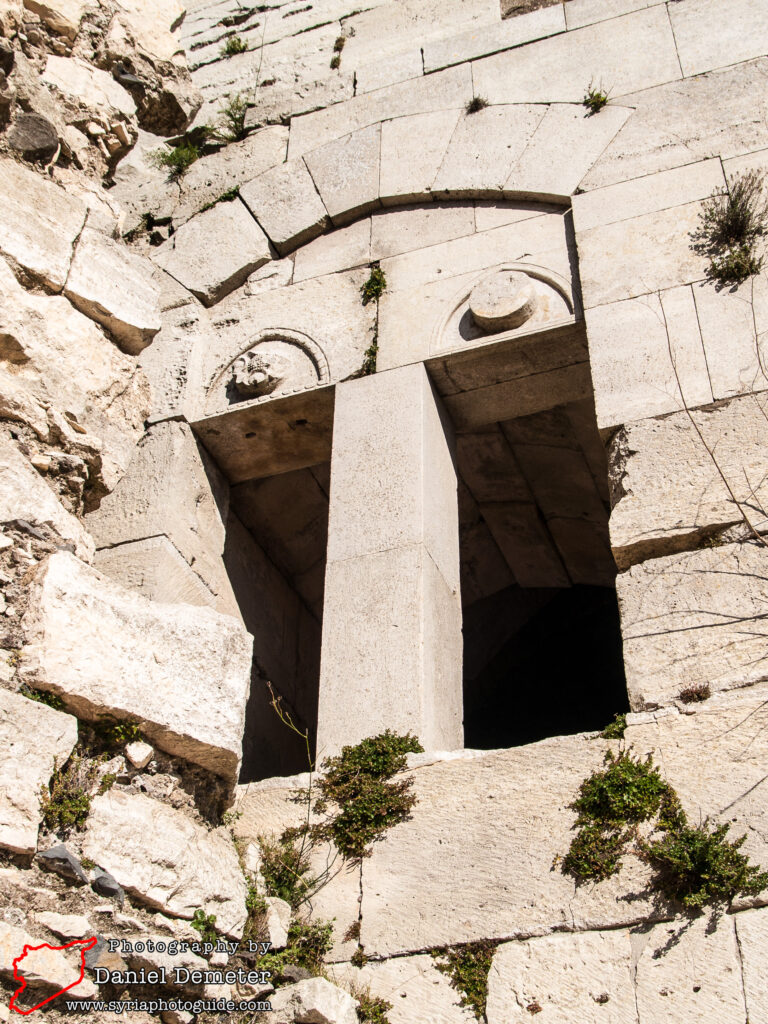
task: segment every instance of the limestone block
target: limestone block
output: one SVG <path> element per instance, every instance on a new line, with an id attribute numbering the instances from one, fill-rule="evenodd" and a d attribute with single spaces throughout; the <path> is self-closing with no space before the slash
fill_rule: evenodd
<path id="1" fill-rule="evenodd" d="M 156 220 L 166 220 L 171 217 L 179 201 L 180 187 L 178 182 L 170 181 L 166 170 L 153 162 L 153 155 L 163 150 L 165 139 L 138 128 L 135 144 L 117 164 L 113 173 L 114 186 L 110 190 L 110 195 L 119 202 L 124 212 L 124 219 L 121 230 L 124 234 L 144 227 L 144 214 L 150 213 Z"/>
<path id="2" fill-rule="evenodd" d="M 632 707 L 637 710 L 670 703 L 684 687 L 708 684 L 713 691 L 740 687 L 768 678 L 768 662 L 765 655 L 764 614 L 768 592 L 765 581 L 765 549 L 751 542 L 691 551 L 652 560 L 639 564 L 617 577 L 617 590 L 621 615 L 627 685 Z"/>
<path id="3" fill-rule="evenodd" d="M 25 931 L 0 920 L 0 973 L 10 984 L 15 984 L 14 961 L 19 959 L 25 947 L 30 947 L 31 951 L 19 963 L 18 968 L 33 994 L 38 991 L 50 993 L 71 987 L 71 999 L 90 999 L 96 997 L 97 989 L 88 977 L 76 984 L 81 974 L 81 952 L 77 948 L 66 955 L 58 951 L 47 948 L 33 948 L 43 946 L 44 940 L 31 936 Z"/>
<path id="4" fill-rule="evenodd" d="M 411 1024 L 416 1021 L 438 1024 L 473 1024 L 477 1019 L 472 1011 L 459 1005 L 459 994 L 451 986 L 448 977 L 437 970 L 434 959 L 428 954 L 395 958 L 377 963 L 368 963 L 361 970 L 346 964 L 335 965 L 330 971 L 331 979 L 342 985 L 353 985 L 357 991 L 369 990 L 372 996 L 386 1000 L 393 1007 L 386 1013 L 390 1024 Z"/>
<path id="5" fill-rule="evenodd" d="M 0 847 L 28 856 L 35 852 L 40 818 L 40 789 L 47 785 L 56 765 L 64 765 L 77 741 L 77 721 L 73 717 L 0 687 Z"/>
<path id="6" fill-rule="evenodd" d="M 706 199 L 726 184 L 721 161 L 717 159 L 706 159 L 684 166 L 658 172 L 627 181 L 596 189 L 574 196 L 572 201 L 575 229 L 578 235 L 593 228 Z"/>
<path id="7" fill-rule="evenodd" d="M 213 469 L 205 459 L 186 424 L 169 421 L 153 426 L 138 447 L 127 473 L 114 492 L 102 501 L 100 507 L 88 516 L 88 526 L 99 548 L 165 535 L 215 594 L 226 588 L 222 579 L 221 554 L 224 548 L 228 495 Z"/>
<path id="8" fill-rule="evenodd" d="M 604 1024 L 605 1020 L 634 1021 L 636 1016 L 632 953 L 629 933 L 623 929 L 615 931 L 552 936 L 501 945 L 494 956 L 488 979 L 487 1017 L 489 1024 L 520 1024 L 529 1019 L 536 1005 L 551 1024 L 569 1024 L 577 1020 L 582 1024 Z"/>
<path id="9" fill-rule="evenodd" d="M 355 71 L 355 95 L 361 95 L 405 81 L 421 77 L 424 72 L 421 48 L 408 50 L 356 66 Z"/>
<path id="10" fill-rule="evenodd" d="M 763 5 L 755 0 L 736 0 L 728 5 L 727 17 L 723 17 L 722 6 L 715 0 L 696 0 L 669 12 L 684 75 L 691 76 L 729 65 L 737 64 L 765 54 L 768 47 L 768 13 Z"/>
<path id="11" fill-rule="evenodd" d="M 225 829 L 209 831 L 182 813 L 141 794 L 128 794 L 114 789 L 92 801 L 84 843 L 84 853 L 112 873 L 125 890 L 140 901 L 167 914 L 190 920 L 198 907 L 215 916 L 217 929 L 227 935 L 240 938 L 246 919 L 246 885 L 231 838 Z"/>
<path id="12" fill-rule="evenodd" d="M 474 209 L 472 203 L 460 201 L 452 204 L 436 203 L 426 203 L 401 209 L 385 209 L 372 216 L 371 259 L 379 260 L 445 242 L 452 239 L 472 234 L 475 230 Z"/>
<path id="13" fill-rule="evenodd" d="M 141 0 L 119 0 L 116 18 L 130 33 L 138 47 L 151 56 L 164 61 L 170 61 L 182 48 L 178 35 L 173 34 L 184 19 L 185 11 L 179 0 L 157 0 L 149 10 Z"/>
<path id="14" fill-rule="evenodd" d="M 315 239 L 311 242 L 297 250 L 294 263 L 293 280 L 297 283 L 304 280 L 368 264 L 371 260 L 371 218 L 364 218 L 345 227 L 337 229 Z"/>
<path id="15" fill-rule="evenodd" d="M 727 1024 L 741 1024 L 745 1019 L 745 1000 L 741 976 L 741 967 L 733 917 L 725 915 L 717 922 L 710 923 L 704 916 L 678 925 L 659 925 L 646 933 L 633 936 L 635 955 L 640 948 L 636 969 L 636 988 L 637 1010 L 640 1020 L 683 1020 L 692 1024 L 707 1024 L 714 1019 Z"/>
<path id="16" fill-rule="evenodd" d="M 437 173 L 462 113 L 459 109 L 445 109 L 386 120 L 382 123 L 380 184 L 379 189 L 384 206 L 412 202 L 430 197 L 429 188 Z"/>
<path id="17" fill-rule="evenodd" d="M 561 7 L 552 6 L 508 19 L 498 24 L 481 24 L 458 35 L 427 41 L 424 47 L 424 71 L 430 73 L 466 61 L 523 45 L 539 39 L 565 31 L 565 16 Z"/>
<path id="18" fill-rule="evenodd" d="M 9 439 L 1 438 L 0 443 L 0 523 L 7 523 L 17 519 L 22 519 L 33 524 L 47 524 L 66 542 L 70 542 L 78 556 L 88 561 L 93 557 L 94 541 L 79 520 L 65 509 L 54 492 Z"/>
<path id="19" fill-rule="evenodd" d="M 655 6 L 626 16 L 548 38 L 513 51 L 484 58 L 472 63 L 475 93 L 495 103 L 581 102 L 590 80 L 609 88 L 614 99 L 629 93 L 679 79 L 681 75 L 673 35 L 664 6 Z M 653 61 L 647 59 L 647 53 L 653 53 Z"/>
<path id="20" fill-rule="evenodd" d="M 568 30 L 579 28 L 601 21 L 620 16 L 643 8 L 652 6 L 661 0 L 570 0 L 565 9 L 565 19 Z"/>
<path id="21" fill-rule="evenodd" d="M 0 30 L 3 36 L 9 37 L 12 36 L 22 22 L 24 10 L 22 0 L 0 0 Z"/>
<path id="22" fill-rule="evenodd" d="M 379 206 L 379 179 L 381 127 L 378 123 L 327 144 L 305 156 L 305 161 L 325 207 L 335 225 L 342 225 Z"/>
<path id="23" fill-rule="evenodd" d="M 94 565 L 97 570 L 128 589 L 137 591 L 150 600 L 164 603 L 185 604 L 214 607 L 215 597 L 165 536 L 157 536 L 100 549 L 94 557 Z"/>
<path id="24" fill-rule="evenodd" d="M 289 927 L 292 913 L 290 904 L 284 900 L 274 897 L 267 897 L 265 901 L 266 905 L 266 927 L 268 938 L 274 950 L 284 949 L 287 944 Z"/>
<path id="25" fill-rule="evenodd" d="M 545 113 L 544 107 L 525 104 L 488 106 L 473 114 L 465 113 L 460 117 L 438 172 L 432 184 L 432 192 L 437 196 L 458 195 L 482 198 L 490 198 L 502 188 L 512 168 L 524 151 Z"/>
<path id="26" fill-rule="evenodd" d="M 287 149 L 288 129 L 280 125 L 271 125 L 250 135 L 242 141 L 228 144 L 220 150 L 197 161 L 186 171 L 180 182 L 180 200 L 173 211 L 174 224 L 182 224 L 207 204 L 215 201 L 223 194 L 284 161 Z"/>
<path id="27" fill-rule="evenodd" d="M 542 520 L 536 505 L 532 502 L 499 501 L 488 503 L 480 502 L 479 507 L 494 540 L 510 568 L 518 585 L 525 587 L 565 587 L 569 585 L 569 576 Z"/>
<path id="28" fill-rule="evenodd" d="M 12 160 L 0 160 L 0 178 L 5 196 L 3 214 L 0 224 L 0 252 L 52 290 L 61 291 L 69 271 L 73 246 L 84 225 L 87 211 L 85 205 L 78 199 L 69 195 L 56 185 Z"/>
<path id="29" fill-rule="evenodd" d="M 324 978 L 307 978 L 295 984 L 282 987 L 270 998 L 272 1013 L 271 1019 L 277 1024 L 294 1024 L 294 1022 L 316 1022 L 316 1024 L 357 1024 L 358 1018 L 356 1010 L 357 1004 L 350 995 Z"/>
<path id="30" fill-rule="evenodd" d="M 303 160 L 291 160 L 272 169 L 251 180 L 240 189 L 240 196 L 282 256 L 325 231 L 328 221 L 327 212 Z"/>
<path id="31" fill-rule="evenodd" d="M 764 952 L 768 938 L 768 911 L 746 911 L 734 917 L 742 964 L 744 991 L 747 1007 L 747 1020 L 759 1022 L 768 1019 L 768 980 Z"/>
<path id="32" fill-rule="evenodd" d="M 713 400 L 711 384 L 692 292 L 688 286 L 663 292 L 661 300 L 654 294 L 590 309 L 587 315 L 587 329 L 598 426 L 602 429 L 649 417 L 709 403 Z"/>
<path id="33" fill-rule="evenodd" d="M 164 934 L 142 934 L 141 941 L 145 942 L 145 949 L 124 954 L 128 965 L 134 969 L 155 970 L 161 969 L 165 971 L 166 979 L 169 987 L 203 994 L 205 986 L 201 983 L 183 982 L 176 982 L 174 971 L 177 968 L 192 971 L 208 970 L 214 965 L 192 951 L 180 949 L 173 955 L 167 951 L 168 937 Z M 155 949 L 146 949 L 146 939 L 154 943 Z M 157 949 L 157 942 L 166 944 L 164 951 Z"/>
<path id="34" fill-rule="evenodd" d="M 635 112 L 583 181 L 583 187 L 590 189 L 613 182 L 624 181 L 709 157 L 726 158 L 768 147 L 768 126 L 755 119 L 751 97 L 763 88 L 768 68 L 768 61 L 764 58 L 709 74 L 677 81 L 622 98 L 622 105 L 635 107 Z"/>
<path id="35" fill-rule="evenodd" d="M 223 202 L 187 221 L 153 255 L 154 261 L 193 293 L 205 306 L 211 306 L 245 282 L 249 275 L 271 259 L 269 241 L 244 204 L 237 198 L 230 202 Z M 237 239 L 237 245 L 232 244 L 232 239 Z"/>
<path id="36" fill-rule="evenodd" d="M 78 716 L 93 720 L 108 715 L 140 721 L 143 733 L 158 747 L 233 781 L 239 769 L 245 708 L 250 686 L 252 641 L 238 621 L 207 608 L 156 604 L 112 582 L 65 552 L 52 555 L 37 573 L 23 625 L 28 639 L 21 672 L 29 685 L 57 693 Z"/>
<path id="37" fill-rule="evenodd" d="M 472 78 L 469 64 L 463 65 L 357 97 L 348 102 L 297 117 L 292 120 L 289 144 L 289 157 L 293 158 L 315 149 L 332 140 L 384 120 L 407 115 L 464 107 L 472 97 Z"/>
<path id="38" fill-rule="evenodd" d="M 129 251 L 126 247 L 91 228 L 85 228 L 78 241 L 69 276 L 66 283 L 65 294 L 80 311 L 100 323 L 113 334 L 121 348 L 132 355 L 136 355 L 149 345 L 161 326 L 158 291 L 153 281 L 151 265 L 143 258 Z"/>
<path id="39" fill-rule="evenodd" d="M 445 761 L 414 772 L 414 790 L 417 800 L 412 819 L 392 830 L 363 863 L 362 941 L 367 955 L 387 955 L 488 937 L 528 937 L 563 930 L 578 931 L 621 926 L 658 915 L 642 892 L 649 870 L 632 857 L 627 857 L 620 875 L 586 891 L 552 866 L 556 857 L 567 852 L 575 815 L 569 807 L 583 779 L 602 763 L 607 742 L 583 736 L 568 736 L 463 760 Z M 639 898 L 630 902 L 622 898 L 628 892 Z M 466 814 L 468 800 L 474 812 Z"/>
<path id="40" fill-rule="evenodd" d="M 611 105 L 601 112 L 604 116 L 600 118 L 586 116 L 582 105 L 565 105 L 557 104 L 549 107 L 525 150 L 514 165 L 504 186 L 505 192 L 516 191 L 522 195 L 531 194 L 556 198 L 568 196 L 575 192 L 581 180 L 632 112 L 624 106 Z M 569 154 L 568 161 L 557 160 L 557 156 L 565 148 Z"/>
<path id="41" fill-rule="evenodd" d="M 616 481 L 617 499 L 610 518 L 611 543 L 620 570 L 646 558 L 669 554 L 694 544 L 707 533 L 745 523 L 734 500 L 739 501 L 756 529 L 763 532 L 768 526 L 766 476 L 768 469 L 763 441 L 765 430 L 765 398 L 756 396 L 737 399 L 712 407 L 629 424 L 612 439 L 610 452 L 611 476 Z M 717 465 L 707 450 L 707 446 L 715 453 Z M 718 466 L 728 482 L 727 488 Z"/>
<path id="42" fill-rule="evenodd" d="M 118 118 L 129 119 L 136 114 L 136 105 L 130 93 L 124 88 L 108 73 L 76 59 L 49 55 L 42 77 L 44 83 L 56 89 L 66 97 L 110 120 Z"/>
<path id="43" fill-rule="evenodd" d="M 37 921 L 60 937 L 66 939 L 79 939 L 85 937 L 93 930 L 87 918 L 81 915 L 63 914 L 52 912 L 43 912 L 36 915 Z"/>
<path id="44" fill-rule="evenodd" d="M 763 351 L 767 339 L 764 333 L 759 340 L 755 337 L 756 323 L 759 327 L 761 281 L 755 281 L 747 291 L 743 289 L 718 289 L 713 282 L 702 283 L 692 288 L 714 396 L 716 400 L 751 392 L 764 391 L 768 386 L 768 378 L 764 372 Z"/>
<path id="45" fill-rule="evenodd" d="M 24 0 L 24 8 L 35 14 L 56 34 L 67 36 L 70 40 L 74 40 L 78 32 L 80 23 L 87 6 L 86 0 L 31 0 Z"/>

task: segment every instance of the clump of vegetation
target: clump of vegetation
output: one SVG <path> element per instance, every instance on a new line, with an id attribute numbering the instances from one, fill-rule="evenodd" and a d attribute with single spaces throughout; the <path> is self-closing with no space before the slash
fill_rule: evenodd
<path id="1" fill-rule="evenodd" d="M 489 101 L 485 98 L 479 95 L 473 97 L 466 105 L 465 110 L 467 114 L 474 114 L 484 109 L 489 106 Z"/>
<path id="2" fill-rule="evenodd" d="M 363 968 L 369 959 L 365 953 L 362 945 L 358 944 L 358 945 L 354 952 L 350 957 L 350 963 L 357 968 Z"/>
<path id="3" fill-rule="evenodd" d="M 334 54 L 330 62 L 330 69 L 337 70 L 340 66 L 341 62 L 341 58 L 340 54 Z"/>
<path id="4" fill-rule="evenodd" d="M 408 819 L 416 799 L 412 792 L 412 778 L 392 781 L 393 776 L 405 768 L 407 753 L 424 751 L 418 739 L 410 734 L 401 736 L 387 730 L 380 735 L 365 739 L 355 746 L 345 746 L 340 755 L 326 759 L 323 764 L 323 772 L 317 783 L 320 795 L 314 810 L 321 815 L 333 805 L 337 809 L 327 820 L 312 827 L 316 838 L 332 841 L 344 859 L 357 859 L 368 855 L 370 844 L 380 839 L 389 828 Z"/>
<path id="5" fill-rule="evenodd" d="M 369 991 L 357 994 L 358 1005 L 357 1010 L 358 1021 L 362 1024 L 389 1024 L 388 1012 L 393 1008 L 392 1004 L 381 998 L 372 996 Z"/>
<path id="6" fill-rule="evenodd" d="M 623 713 L 614 715 L 614 720 L 605 727 L 601 734 L 604 739 L 618 739 L 623 738 L 627 725 L 627 716 Z"/>
<path id="7" fill-rule="evenodd" d="M 654 887 L 690 911 L 708 904 L 729 903 L 737 896 L 756 895 L 768 887 L 768 873 L 750 864 L 747 856 L 739 852 L 746 836 L 732 842 L 726 839 L 729 825 L 711 826 L 707 821 L 696 827 L 690 826 L 674 789 L 662 778 L 649 755 L 645 760 L 634 759 L 629 751 L 617 755 L 606 753 L 606 770 L 596 772 L 582 783 L 578 796 L 571 806 L 578 811 L 577 832 L 562 863 L 562 870 L 579 880 L 601 881 L 617 873 L 629 845 L 655 869 Z M 638 824 L 653 821 L 653 831 L 648 839 L 639 837 Z"/>
<path id="8" fill-rule="evenodd" d="M 259 969 L 269 971 L 272 976 L 272 983 L 279 982 L 283 969 L 289 965 L 296 965 L 304 968 L 316 976 L 322 972 L 324 961 L 333 943 L 333 927 L 331 922 L 316 921 L 312 922 L 302 921 L 294 919 L 289 926 L 288 939 L 285 949 L 275 953 L 269 953 L 259 959 Z"/>
<path id="9" fill-rule="evenodd" d="M 64 707 L 64 703 L 61 697 L 51 692 L 37 690 L 24 685 L 20 689 L 21 694 L 29 699 L 46 705 L 56 710 L 62 710 Z"/>
<path id="10" fill-rule="evenodd" d="M 87 727 L 90 731 L 91 735 L 89 739 L 93 747 L 103 749 L 115 749 L 140 739 L 142 735 L 138 723 L 111 719 L 104 719 L 95 722 L 89 723 Z"/>
<path id="11" fill-rule="evenodd" d="M 268 895 L 281 898 L 287 902 L 295 909 L 303 902 L 307 894 L 314 886 L 314 880 L 309 873 L 308 851 L 304 844 L 297 843 L 296 830 L 288 830 L 277 840 L 271 840 L 263 836 L 258 839 L 262 859 L 261 872 L 264 879 Z"/>
<path id="12" fill-rule="evenodd" d="M 358 376 L 365 376 L 370 375 L 376 372 L 378 352 L 378 336 L 376 336 L 369 347 L 365 351 Z"/>
<path id="13" fill-rule="evenodd" d="M 211 914 L 207 915 L 203 909 L 199 908 L 194 911 L 190 926 L 200 934 L 202 940 L 206 942 L 216 943 L 218 939 L 216 928 L 216 916 Z"/>
<path id="14" fill-rule="evenodd" d="M 642 850 L 658 872 L 660 886 L 667 895 L 679 901 L 688 909 L 696 909 L 711 903 L 729 903 L 738 895 L 746 896 L 758 894 L 768 887 L 768 873 L 749 863 L 748 857 L 739 852 L 746 839 L 746 834 L 732 842 L 726 839 L 729 828 L 728 823 L 712 828 L 707 822 L 695 827 L 688 826 L 683 816 L 683 822 L 658 839 L 642 844 Z"/>
<path id="15" fill-rule="evenodd" d="M 213 200 L 201 207 L 199 212 L 204 212 L 213 208 L 221 203 L 230 202 L 234 201 L 239 196 L 239 187 L 235 187 L 218 196 Z"/>
<path id="16" fill-rule="evenodd" d="M 102 777 L 98 791 L 99 795 L 102 795 L 110 790 L 114 784 L 117 778 L 117 773 L 108 772 Z"/>
<path id="17" fill-rule="evenodd" d="M 168 170 L 172 178 L 179 178 L 201 157 L 202 153 L 199 145 L 191 140 L 185 140 L 173 147 L 155 151 L 152 158 L 158 167 Z"/>
<path id="18" fill-rule="evenodd" d="M 589 112 L 589 116 L 596 114 L 607 105 L 609 98 L 609 94 L 603 89 L 602 84 L 596 89 L 591 81 L 586 91 L 582 102 Z"/>
<path id="19" fill-rule="evenodd" d="M 701 702 L 705 701 L 711 697 L 711 689 L 709 684 L 700 684 L 687 687 L 680 691 L 678 697 L 683 703 L 687 704 Z"/>
<path id="20" fill-rule="evenodd" d="M 738 284 L 760 271 L 764 258 L 756 252 L 756 243 L 768 230 L 768 198 L 764 196 L 765 172 L 751 170 L 735 178 L 729 187 L 715 191 L 704 205 L 697 235 L 699 246 L 710 255 L 709 276 L 722 284 Z"/>
<path id="21" fill-rule="evenodd" d="M 220 51 L 222 56 L 229 57 L 240 54 L 248 50 L 247 42 L 237 35 L 229 37 Z"/>
<path id="22" fill-rule="evenodd" d="M 73 829 L 82 830 L 90 810 L 91 800 L 90 791 L 96 783 L 97 767 L 95 762 L 88 760 L 80 751 L 75 751 L 63 767 L 59 768 L 55 759 L 49 788 L 41 787 L 40 795 L 42 819 L 46 829 L 64 837 Z"/>
<path id="23" fill-rule="evenodd" d="M 484 1020 L 487 1000 L 488 976 L 495 951 L 499 943 L 493 940 L 481 940 L 481 941 L 449 947 L 432 951 L 432 956 L 437 960 L 436 966 L 438 970 L 449 976 L 452 987 L 461 994 L 460 1005 L 471 1009 L 478 1020 Z"/>
<path id="24" fill-rule="evenodd" d="M 335 40 L 333 48 L 334 52 L 330 62 L 330 67 L 335 70 L 339 68 L 341 63 L 341 54 L 346 42 L 346 37 L 340 36 Z"/>
<path id="25" fill-rule="evenodd" d="M 219 124 L 220 134 L 224 140 L 229 142 L 240 141 L 248 135 L 248 130 L 245 125 L 245 121 L 249 105 L 245 96 L 238 92 L 222 106 L 219 116 Z"/>
<path id="26" fill-rule="evenodd" d="M 371 264 L 371 272 L 369 278 L 361 287 L 362 303 L 364 306 L 368 304 L 372 301 L 377 301 L 383 293 L 386 288 L 386 277 L 378 262 Z"/>

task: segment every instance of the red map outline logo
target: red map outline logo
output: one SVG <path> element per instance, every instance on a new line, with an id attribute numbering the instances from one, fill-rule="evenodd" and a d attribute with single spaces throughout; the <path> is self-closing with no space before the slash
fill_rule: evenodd
<path id="1" fill-rule="evenodd" d="M 28 1015 L 79 984 L 83 981 L 85 972 L 85 953 L 97 944 L 97 936 L 91 938 L 76 940 L 62 946 L 53 946 L 47 943 L 42 943 L 36 946 L 24 945 L 22 952 L 18 957 L 13 960 L 13 968 L 14 980 L 20 984 L 19 988 L 14 992 L 9 1004 L 9 1008 L 22 1015 Z M 62 951 L 76 946 L 81 946 L 80 955 L 81 960 L 80 975 L 76 981 L 43 1000 L 29 1009 L 21 1009 L 14 1005 L 15 1001 L 25 990 L 27 986 L 27 979 L 18 975 L 18 965 L 28 954 L 46 948 L 55 951 Z"/>

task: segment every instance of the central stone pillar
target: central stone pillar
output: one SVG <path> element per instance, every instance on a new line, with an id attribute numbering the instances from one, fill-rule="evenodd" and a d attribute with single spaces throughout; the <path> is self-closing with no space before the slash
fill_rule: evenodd
<path id="1" fill-rule="evenodd" d="M 332 455 L 328 545 L 323 618 L 317 749 L 319 759 L 386 729 L 417 735 L 427 751 L 462 747 L 462 651 L 457 487 L 452 427 L 421 363 L 339 384 L 336 389 Z"/>

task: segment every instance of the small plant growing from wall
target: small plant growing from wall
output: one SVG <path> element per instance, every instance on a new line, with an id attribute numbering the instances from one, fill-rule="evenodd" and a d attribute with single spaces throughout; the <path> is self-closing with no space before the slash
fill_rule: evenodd
<path id="1" fill-rule="evenodd" d="M 371 264 L 371 270 L 369 278 L 361 287 L 362 305 L 367 305 L 373 301 L 377 301 L 386 289 L 386 277 L 378 262 Z"/>
<path id="2" fill-rule="evenodd" d="M 452 987 L 461 994 L 460 1005 L 471 1009 L 478 1020 L 485 1021 L 488 985 L 488 977 L 494 954 L 500 942 L 493 940 L 481 940 L 481 941 L 433 950 L 431 954 L 436 961 L 437 969 L 449 977 Z"/>
<path id="3" fill-rule="evenodd" d="M 95 783 L 97 775 L 97 765 L 86 757 L 77 749 L 61 769 L 54 759 L 54 768 L 49 787 L 41 786 L 40 799 L 42 819 L 46 829 L 65 838 L 73 829 L 79 830 L 83 829 L 90 810 L 91 799 L 90 792 Z"/>
<path id="4" fill-rule="evenodd" d="M 627 718 L 626 714 L 618 713 L 614 716 L 614 720 L 605 727 L 601 734 L 604 739 L 618 739 L 623 738 L 627 725 Z"/>
<path id="5" fill-rule="evenodd" d="M 216 928 L 216 916 L 211 914 L 206 914 L 202 908 L 198 908 L 194 912 L 191 922 L 191 927 L 199 933 L 203 941 L 212 943 L 216 943 L 218 939 Z"/>
<path id="6" fill-rule="evenodd" d="M 678 697 L 681 702 L 688 704 L 706 701 L 711 697 L 711 687 L 707 684 L 701 684 L 687 687 L 680 691 Z"/>
<path id="7" fill-rule="evenodd" d="M 739 284 L 761 271 L 764 257 L 756 251 L 758 243 L 768 229 L 768 199 L 764 196 L 765 173 L 752 170 L 732 179 L 729 187 L 715 191 L 704 205 L 698 230 L 695 235 L 695 248 L 706 253 L 710 259 L 708 275 L 722 285 Z"/>
<path id="8" fill-rule="evenodd" d="M 236 35 L 228 38 L 220 51 L 222 56 L 229 57 L 240 54 L 248 50 L 247 42 L 240 37 Z"/>
<path id="9" fill-rule="evenodd" d="M 245 124 L 246 115 L 249 107 L 246 97 L 242 93 L 238 93 L 227 101 L 221 109 L 219 119 L 218 133 L 223 140 L 229 142 L 240 141 L 249 134 Z"/>
<path id="10" fill-rule="evenodd" d="M 339 68 L 341 63 L 341 54 L 344 48 L 346 41 L 346 36 L 338 36 L 334 43 L 333 49 L 334 53 L 330 63 L 330 67 L 335 70 Z"/>
<path id="11" fill-rule="evenodd" d="M 588 109 L 588 116 L 595 115 L 607 105 L 609 100 L 609 93 L 604 90 L 602 86 L 596 87 L 591 81 L 585 93 L 582 103 L 584 107 Z"/>
<path id="12" fill-rule="evenodd" d="M 466 113 L 470 115 L 479 112 L 489 106 L 489 103 L 487 99 L 481 96 L 474 96 L 467 104 L 465 108 Z"/>

